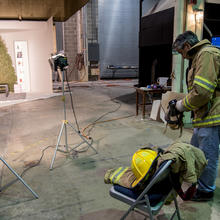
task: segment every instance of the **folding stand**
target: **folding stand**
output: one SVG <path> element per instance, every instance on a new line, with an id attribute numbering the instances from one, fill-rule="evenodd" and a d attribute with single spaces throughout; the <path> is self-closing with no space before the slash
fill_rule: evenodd
<path id="1" fill-rule="evenodd" d="M 64 119 L 62 123 L 61 128 L 59 133 L 57 142 L 56 147 L 54 153 L 54 155 L 50 166 L 50 170 L 54 169 L 53 168 L 53 164 L 56 156 L 56 153 L 58 149 L 62 134 L 63 134 L 63 129 L 64 131 L 65 139 L 65 143 L 66 153 L 71 153 L 69 152 L 75 149 L 81 145 L 81 144 L 85 143 L 95 151 L 95 153 L 98 153 L 94 147 L 89 143 L 83 135 L 81 135 L 80 131 L 77 131 L 66 119 L 66 105 L 65 101 L 64 86 L 64 70 L 62 69 L 58 68 L 57 71 L 61 71 L 62 70 L 62 92 L 63 98 L 62 96 L 64 111 Z M 67 130 L 67 125 L 71 127 L 80 137 L 82 140 L 82 142 L 73 148 L 69 151 L 68 147 Z"/>
<path id="2" fill-rule="evenodd" d="M 39 197 L 26 183 L 13 169 L 9 166 L 5 160 L 0 157 L 0 159 L 9 169 L 24 185 L 29 189 L 29 192 L 30 190 L 32 194 L 33 194 L 35 198 L 39 198 Z M 0 188 L 0 191 L 2 191 L 2 188 Z"/>

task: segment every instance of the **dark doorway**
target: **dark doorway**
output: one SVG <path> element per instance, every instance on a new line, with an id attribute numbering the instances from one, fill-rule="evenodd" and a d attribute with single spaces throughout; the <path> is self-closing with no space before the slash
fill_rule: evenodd
<path id="1" fill-rule="evenodd" d="M 158 77 L 169 77 L 171 73 L 172 69 L 172 45 L 170 44 L 166 44 L 164 45 L 148 46 L 140 48 L 140 61 L 142 70 L 141 85 L 142 86 L 150 85 L 151 84 L 156 83 Z"/>
<path id="2" fill-rule="evenodd" d="M 205 3 L 204 20 L 204 22 L 213 35 L 214 36 L 220 36 L 220 4 L 209 3 Z M 203 32 L 203 38 L 211 41 L 211 37 L 207 30 L 204 27 Z"/>
<path id="3" fill-rule="evenodd" d="M 164 10 L 148 16 L 142 17 L 141 22 L 141 28 L 139 42 L 139 82 L 138 86 L 140 87 L 149 85 L 153 82 L 159 77 L 169 77 L 171 73 L 172 69 L 172 46 L 173 36 L 174 14 L 174 8 L 169 8 L 171 9 Z"/>

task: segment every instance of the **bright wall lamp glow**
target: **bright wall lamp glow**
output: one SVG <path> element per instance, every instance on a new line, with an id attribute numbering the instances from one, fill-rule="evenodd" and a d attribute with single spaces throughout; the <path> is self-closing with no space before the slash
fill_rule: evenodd
<path id="1" fill-rule="evenodd" d="M 193 8 L 193 11 L 195 15 L 195 19 L 196 23 L 201 23 L 201 22 L 203 19 L 203 9 Z"/>

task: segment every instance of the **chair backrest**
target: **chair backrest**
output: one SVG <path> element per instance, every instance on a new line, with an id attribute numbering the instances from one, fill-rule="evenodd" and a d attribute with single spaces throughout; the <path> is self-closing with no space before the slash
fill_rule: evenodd
<path id="1" fill-rule="evenodd" d="M 168 177 L 170 172 L 170 166 L 172 162 L 172 160 L 166 160 L 168 161 L 164 161 L 160 166 L 155 173 L 151 178 L 149 182 L 149 183 L 141 194 L 143 194 L 143 195 L 147 193 L 154 185 L 162 181 Z"/>
<path id="2" fill-rule="evenodd" d="M 177 212 L 177 216 L 179 220 L 180 220 L 180 216 L 178 206 L 176 199 L 176 198 L 173 192 L 173 188 L 169 178 L 170 172 L 171 171 L 170 166 L 172 162 L 172 160 L 167 160 L 169 161 L 164 161 L 161 165 L 157 170 L 148 183 L 148 184 L 138 197 L 136 199 L 132 198 L 127 195 L 127 196 L 121 192 L 117 192 L 114 188 L 114 186 L 112 187 L 110 191 L 110 195 L 115 198 L 130 205 L 130 207 L 126 213 L 122 216 L 121 220 L 124 220 L 129 213 L 131 211 L 135 209 L 136 208 L 148 213 L 150 215 L 150 219 L 153 220 L 153 215 L 156 215 L 160 210 L 169 196 L 170 195 L 172 195 L 173 199 L 174 200 L 176 209 L 172 216 L 173 217 Z M 162 195 L 156 205 L 151 205 L 150 202 L 150 195 L 154 195 L 152 193 L 158 194 L 157 193 L 163 192 L 163 189 L 161 189 L 164 184 L 165 182 L 165 191 L 164 196 Z M 160 186 L 155 189 L 154 190 L 155 185 Z"/>

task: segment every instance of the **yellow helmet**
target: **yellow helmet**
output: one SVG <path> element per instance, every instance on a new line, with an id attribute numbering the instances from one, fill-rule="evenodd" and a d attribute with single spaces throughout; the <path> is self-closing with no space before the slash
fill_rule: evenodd
<path id="1" fill-rule="evenodd" d="M 157 152 L 150 149 L 141 149 L 137 151 L 136 151 L 133 156 L 132 159 L 131 168 L 136 178 L 136 180 L 132 183 L 132 187 L 135 187 L 143 178 L 147 177 L 147 175 L 151 172 L 147 172 L 151 170 L 150 168 L 152 167 L 153 163 L 157 157 L 158 153 Z"/>

